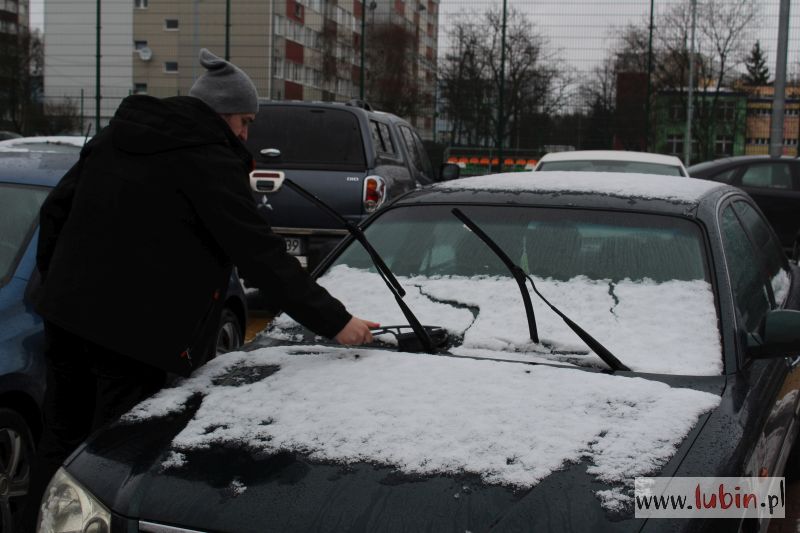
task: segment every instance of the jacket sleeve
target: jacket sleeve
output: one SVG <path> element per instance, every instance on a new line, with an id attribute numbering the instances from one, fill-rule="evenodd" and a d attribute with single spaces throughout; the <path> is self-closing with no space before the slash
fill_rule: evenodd
<path id="1" fill-rule="evenodd" d="M 39 221 L 40 227 L 36 259 L 37 267 L 43 280 L 45 280 L 49 269 L 50 261 L 52 257 L 61 232 L 66 222 L 70 212 L 74 195 L 79 181 L 82 165 L 83 157 L 68 171 L 46 198 L 40 210 Z"/>
<path id="2" fill-rule="evenodd" d="M 183 190 L 204 226 L 245 277 L 259 288 L 271 303 L 286 311 L 291 317 L 318 334 L 333 339 L 352 317 L 342 304 L 314 281 L 297 260 L 286 252 L 284 239 L 274 233 L 258 212 L 247 183 L 247 172 L 239 161 L 215 165 L 216 158 L 202 157 L 186 166 L 194 169 L 185 174 Z"/>

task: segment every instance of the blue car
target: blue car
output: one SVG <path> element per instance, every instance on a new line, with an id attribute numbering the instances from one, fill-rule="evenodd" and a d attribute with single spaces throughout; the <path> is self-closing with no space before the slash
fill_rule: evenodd
<path id="1" fill-rule="evenodd" d="M 33 310 L 32 296 L 39 282 L 35 263 L 39 208 L 51 190 L 78 159 L 84 139 L 80 137 L 31 137 L 0 142 L 0 531 L 13 531 L 13 524 L 28 491 L 30 464 L 42 424 L 40 410 L 45 390 L 44 340 L 42 320 Z M 217 353 L 237 349 L 243 343 L 247 314 L 246 298 L 237 276 L 232 276 L 217 338 Z"/>

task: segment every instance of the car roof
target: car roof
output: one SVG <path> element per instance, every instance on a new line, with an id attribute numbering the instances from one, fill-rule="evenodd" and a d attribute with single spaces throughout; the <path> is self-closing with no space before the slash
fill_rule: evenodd
<path id="1" fill-rule="evenodd" d="M 790 156 L 783 156 L 775 158 L 768 155 L 743 155 L 717 159 L 696 164 L 689 167 L 688 170 L 701 171 L 707 169 L 737 164 L 755 162 L 773 160 L 787 162 L 798 162 L 797 158 Z"/>
<path id="2" fill-rule="evenodd" d="M 60 136 L 62 137 L 31 137 L 0 141 L 0 182 L 52 187 L 56 185 L 69 168 L 78 160 L 84 137 Z"/>
<path id="3" fill-rule="evenodd" d="M 677 176 L 613 172 L 552 171 L 547 173 L 529 172 L 516 172 L 470 177 L 441 183 L 403 196 L 402 203 L 478 203 L 516 205 L 540 205 L 632 210 L 684 215 L 706 199 L 718 197 L 729 192 L 742 192 L 734 187 L 717 182 Z"/>
<path id="4" fill-rule="evenodd" d="M 674 156 L 641 152 L 614 150 L 582 150 L 576 151 L 551 152 L 541 158 L 540 162 L 597 160 L 606 161 L 626 161 L 650 163 L 681 167 L 682 163 L 680 159 Z"/>

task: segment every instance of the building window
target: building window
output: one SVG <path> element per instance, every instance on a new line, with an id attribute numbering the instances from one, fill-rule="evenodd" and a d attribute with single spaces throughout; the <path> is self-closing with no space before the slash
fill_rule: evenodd
<path id="1" fill-rule="evenodd" d="M 164 63 L 164 72 L 169 73 L 177 73 L 178 71 L 178 62 L 176 61 L 168 61 Z"/>
<path id="2" fill-rule="evenodd" d="M 667 151 L 669 154 L 681 156 L 683 155 L 684 138 L 683 135 L 669 135 L 667 138 Z"/>
<path id="3" fill-rule="evenodd" d="M 733 155 L 733 136 L 721 135 L 716 137 L 715 144 L 715 154 L 719 156 L 729 156 Z"/>
<path id="4" fill-rule="evenodd" d="M 735 117 L 736 111 L 736 102 L 732 101 L 721 101 L 717 110 L 717 115 L 720 120 L 725 121 L 733 121 Z"/>
<path id="5" fill-rule="evenodd" d="M 800 115 L 800 108 L 789 108 L 785 110 L 785 115 L 790 116 L 796 116 Z"/>
<path id="6" fill-rule="evenodd" d="M 148 41 L 146 40 L 135 40 L 134 43 L 134 49 L 137 51 L 141 50 L 147 47 L 148 45 Z"/>
<path id="7" fill-rule="evenodd" d="M 179 20 L 177 19 L 165 19 L 164 30 L 174 31 L 179 29 Z"/>
<path id="8" fill-rule="evenodd" d="M 134 0 L 134 7 L 137 9 L 144 9 L 148 8 L 149 0 Z"/>
<path id="9" fill-rule="evenodd" d="M 798 139 L 796 138 L 791 138 L 787 139 L 783 140 L 785 146 L 797 146 L 798 144 Z"/>
<path id="10" fill-rule="evenodd" d="M 133 93 L 136 94 L 147 94 L 147 83 L 134 83 L 133 89 Z"/>
<path id="11" fill-rule="evenodd" d="M 670 119 L 675 120 L 686 120 L 686 113 L 685 115 L 686 110 L 685 106 L 680 103 L 675 103 L 670 106 Z"/>
<path id="12" fill-rule="evenodd" d="M 769 138 L 747 138 L 746 142 L 750 145 L 768 145 L 769 143 Z"/>

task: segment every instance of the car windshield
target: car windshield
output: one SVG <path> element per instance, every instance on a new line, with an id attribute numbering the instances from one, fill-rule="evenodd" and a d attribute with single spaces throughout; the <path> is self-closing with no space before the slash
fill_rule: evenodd
<path id="1" fill-rule="evenodd" d="M 0 184 L 0 280 L 5 282 L 11 275 L 21 252 L 31 234 L 38 215 L 39 209 L 49 191 L 45 188 L 8 184 Z"/>
<path id="2" fill-rule="evenodd" d="M 460 209 L 475 222 L 533 279 L 544 296 L 582 327 L 634 371 L 698 375 L 718 375 L 722 369 L 717 314 L 701 228 L 691 221 L 673 216 L 577 209 L 478 205 L 460 205 Z M 405 300 L 423 324 L 441 326 L 450 333 L 450 353 L 493 358 L 537 358 L 599 368 L 608 368 L 543 302 L 533 300 L 540 343 L 531 340 L 521 295 L 512 275 L 495 254 L 451 213 L 452 205 L 399 206 L 385 211 L 366 228 L 366 234 L 407 292 Z M 341 252 L 319 281 L 357 316 L 368 316 L 384 325 L 406 323 L 360 244 L 353 243 Z M 296 327 L 288 316 L 276 318 L 276 330 Z"/>
<path id="3" fill-rule="evenodd" d="M 653 174 L 676 176 L 683 176 L 679 167 L 664 164 L 630 161 L 604 160 L 577 160 L 575 161 L 561 161 L 543 162 L 538 169 L 540 171 L 584 171 L 638 173 Z"/>
<path id="4" fill-rule="evenodd" d="M 627 214 L 623 217 L 613 212 L 517 207 L 466 206 L 462 208 L 527 273 L 537 277 L 565 281 L 580 276 L 595 280 L 650 280 L 658 282 L 673 280 L 707 280 L 701 233 L 694 224 L 680 218 L 642 214 Z M 500 260 L 453 216 L 448 206 L 426 206 L 390 210 L 366 230 L 367 236 L 395 274 L 407 276 L 512 276 Z M 335 262 L 358 268 L 372 268 L 369 259 L 359 246 L 350 246 Z"/>

